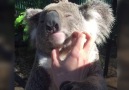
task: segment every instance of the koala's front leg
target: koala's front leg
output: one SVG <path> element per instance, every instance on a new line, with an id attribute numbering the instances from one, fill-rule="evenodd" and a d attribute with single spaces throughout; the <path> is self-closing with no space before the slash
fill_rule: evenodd
<path id="1" fill-rule="evenodd" d="M 49 88 L 50 82 L 50 78 L 48 74 L 43 68 L 44 67 L 35 67 L 37 68 L 33 68 L 30 76 L 28 80 L 27 84 L 25 88 L 25 90 L 48 90 Z"/>
<path id="2" fill-rule="evenodd" d="M 43 66 L 39 66 L 39 56 L 38 58 L 39 54 L 36 53 L 36 56 L 34 64 L 30 74 L 29 78 L 27 82 L 27 84 L 25 88 L 25 90 L 49 90 L 50 84 L 51 83 L 50 76 L 46 70 Z"/>
<path id="3" fill-rule="evenodd" d="M 107 90 L 107 87 L 104 79 L 102 75 L 102 70 L 100 66 L 100 63 L 96 62 L 90 67 L 89 66 L 89 70 L 87 78 L 83 81 L 79 82 L 72 82 L 64 84 L 61 88 L 61 90 Z"/>

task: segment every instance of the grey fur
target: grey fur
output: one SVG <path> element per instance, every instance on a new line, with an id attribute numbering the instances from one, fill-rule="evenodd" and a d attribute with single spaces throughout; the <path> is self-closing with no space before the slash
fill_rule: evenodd
<path id="1" fill-rule="evenodd" d="M 61 22 L 61 26 L 60 31 L 64 33 L 66 37 L 66 39 L 62 45 L 61 44 L 61 48 L 62 48 L 60 52 L 66 55 L 69 51 L 71 47 L 71 34 L 75 31 L 80 31 L 80 32 L 84 31 L 89 33 L 96 38 L 96 43 L 93 49 L 93 53 L 92 62 L 91 66 L 87 67 L 86 68 L 84 75 L 83 79 L 82 77 L 83 82 L 74 82 L 68 85 L 61 90 L 67 90 L 68 87 L 73 86 L 72 90 L 99 90 L 106 90 L 106 87 L 105 82 L 102 76 L 102 70 L 100 66 L 99 59 L 98 51 L 96 47 L 96 44 L 100 45 L 101 44 L 106 41 L 106 38 L 108 38 L 111 31 L 110 32 L 114 19 L 114 18 L 112 14 L 112 10 L 109 5 L 101 1 L 96 1 L 92 0 L 94 1 L 90 1 L 85 4 L 80 6 L 72 3 L 63 1 L 58 3 L 54 3 L 47 6 L 43 9 L 27 9 L 26 14 L 26 19 L 29 24 L 31 33 L 32 33 L 32 41 L 35 46 L 37 51 L 36 58 L 31 74 L 26 87 L 26 90 L 49 90 L 57 90 L 52 80 L 50 73 L 50 67 L 45 66 L 45 64 L 51 64 L 50 56 L 52 48 L 56 48 L 53 43 L 55 42 L 51 41 L 50 43 L 51 38 L 49 38 L 49 32 L 46 31 L 44 26 L 45 24 L 45 16 L 47 12 L 52 11 L 56 11 L 59 15 Z M 66 17 L 70 15 L 70 18 L 66 18 Z M 45 76 L 47 77 L 45 79 L 44 75 Z M 46 70 L 47 72 L 44 71 Z"/>

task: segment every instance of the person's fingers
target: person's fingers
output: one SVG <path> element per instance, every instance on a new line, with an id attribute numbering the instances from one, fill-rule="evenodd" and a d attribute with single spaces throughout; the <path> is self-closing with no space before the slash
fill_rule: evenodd
<path id="1" fill-rule="evenodd" d="M 74 32 L 72 35 L 71 39 L 72 43 L 71 45 L 73 49 L 73 47 L 74 47 L 78 36 L 78 32 Z"/>
<path id="2" fill-rule="evenodd" d="M 84 45 L 84 49 L 85 51 L 89 51 L 94 44 L 94 40 L 95 41 L 93 37 L 91 37 L 91 35 L 85 32 L 83 32 L 86 36 L 86 40 L 87 40 L 85 44 Z"/>
<path id="3" fill-rule="evenodd" d="M 73 38 L 77 38 L 79 33 L 80 32 L 75 32 L 77 31 L 73 32 L 72 37 Z"/>
<path id="4" fill-rule="evenodd" d="M 74 47 L 72 48 L 76 50 L 76 49 L 79 50 L 83 49 L 84 45 L 85 41 L 86 43 L 86 38 L 85 34 L 81 33 L 78 33 L 78 36 Z"/>
<path id="5" fill-rule="evenodd" d="M 53 49 L 51 54 L 52 60 L 52 65 L 53 63 L 56 67 L 60 67 L 59 58 L 59 53 L 58 49 Z"/>

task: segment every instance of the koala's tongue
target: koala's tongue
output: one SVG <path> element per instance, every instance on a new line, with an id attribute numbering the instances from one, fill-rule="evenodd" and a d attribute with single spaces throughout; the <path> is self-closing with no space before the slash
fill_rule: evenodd
<path id="1" fill-rule="evenodd" d="M 50 40 L 51 43 L 56 47 L 58 47 L 64 43 L 65 39 L 66 38 L 64 33 L 62 32 L 57 32 L 53 34 L 52 34 L 49 40 Z"/>

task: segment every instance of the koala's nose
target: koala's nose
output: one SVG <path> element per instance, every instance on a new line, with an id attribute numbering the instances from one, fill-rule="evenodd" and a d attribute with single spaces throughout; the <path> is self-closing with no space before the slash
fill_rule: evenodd
<path id="1" fill-rule="evenodd" d="M 46 14 L 46 18 L 45 16 L 46 24 L 46 30 L 49 32 L 53 33 L 58 31 L 60 26 L 60 22 L 59 15 L 56 11 L 51 11 L 47 13 Z"/>

